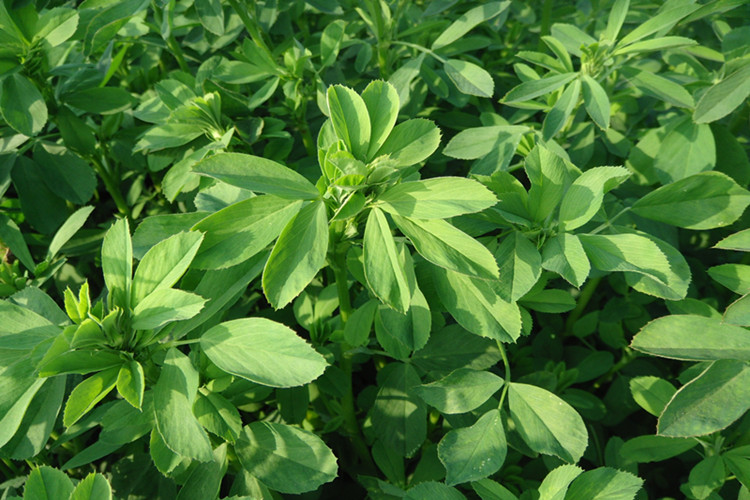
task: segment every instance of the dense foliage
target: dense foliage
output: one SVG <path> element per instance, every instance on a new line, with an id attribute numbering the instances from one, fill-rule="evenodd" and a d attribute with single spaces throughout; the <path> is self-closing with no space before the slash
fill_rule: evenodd
<path id="1" fill-rule="evenodd" d="M 3 499 L 209 499 L 354 498 L 428 500 L 750 499 L 750 267 L 749 190 L 750 4 L 745 0 L 597 0 L 563 1 L 257 0 L 1 0 L 0 17 L 0 490 Z"/>

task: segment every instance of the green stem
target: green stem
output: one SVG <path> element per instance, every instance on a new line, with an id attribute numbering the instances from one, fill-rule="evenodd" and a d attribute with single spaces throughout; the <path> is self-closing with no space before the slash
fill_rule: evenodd
<path id="1" fill-rule="evenodd" d="M 571 336 L 573 329 L 573 327 L 587 306 L 602 278 L 600 276 L 595 278 L 591 278 L 586 284 L 578 297 L 576 306 L 569 315 L 566 322 L 565 336 Z"/>
<path id="2" fill-rule="evenodd" d="M 505 381 L 501 395 L 500 402 L 497 408 L 502 408 L 505 399 L 511 382 L 511 372 L 510 365 L 504 345 L 498 339 L 497 344 L 500 351 L 502 359 L 504 364 L 505 370 Z"/>
<path id="3" fill-rule="evenodd" d="M 403 41 L 392 41 L 391 43 L 410 47 L 416 49 L 429 55 L 433 57 L 437 60 L 442 63 L 446 62 L 445 58 L 438 55 L 432 50 L 422 46 L 421 45 Z"/>
<path id="4" fill-rule="evenodd" d="M 241 6 L 238 0 L 229 0 L 229 3 L 234 11 L 238 14 L 252 40 L 272 59 L 274 59 L 273 54 L 263 39 L 256 23 L 249 14 L 249 10 Z"/>
<path id="5" fill-rule="evenodd" d="M 8 479 L 9 478 L 15 477 L 23 475 L 19 469 L 8 459 L 2 459 L 1 464 L 2 464 L 2 468 L 7 470 L 4 473 Z"/>
<path id="6" fill-rule="evenodd" d="M 597 234 L 607 228 L 611 226 L 617 219 L 631 210 L 631 207 L 625 207 L 611 218 L 587 234 Z"/>
<path id="7" fill-rule="evenodd" d="M 540 35 L 545 36 L 550 34 L 550 29 L 552 18 L 552 12 L 554 0 L 544 0 L 541 17 Z M 542 41 L 540 39 L 540 46 L 544 46 Z"/>

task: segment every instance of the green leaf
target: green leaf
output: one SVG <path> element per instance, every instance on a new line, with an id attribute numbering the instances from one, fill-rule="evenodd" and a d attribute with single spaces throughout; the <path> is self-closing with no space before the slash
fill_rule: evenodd
<path id="1" fill-rule="evenodd" d="M 371 129 L 371 134 L 369 144 L 367 151 L 366 160 L 369 161 L 373 159 L 388 137 L 394 126 L 398 115 L 399 107 L 399 97 L 395 88 L 389 83 L 377 80 L 372 82 L 366 87 L 361 96 L 367 109 L 369 117 Z"/>
<path id="2" fill-rule="evenodd" d="M 510 6 L 510 1 L 503 1 L 501 2 L 493 2 L 478 6 L 471 9 L 452 22 L 435 40 L 431 46 L 432 50 L 436 50 L 440 48 L 448 45 L 458 40 L 476 26 L 498 15 Z"/>
<path id="3" fill-rule="evenodd" d="M 379 304 L 377 300 L 370 300 L 354 310 L 350 316 L 344 328 L 344 338 L 349 345 L 356 346 L 361 346 L 366 344 L 369 339 L 370 334 L 375 315 Z"/>
<path id="4" fill-rule="evenodd" d="M 542 259 L 541 266 L 546 269 L 557 273 L 574 286 L 580 287 L 589 275 L 591 266 L 579 238 L 576 235 L 568 233 L 559 233 L 546 241 L 542 250 Z"/>
<path id="5" fill-rule="evenodd" d="M 207 356 L 221 369 L 229 373 L 263 385 L 275 387 L 292 387 L 308 383 L 321 375 L 327 366 L 325 359 L 291 329 L 283 325 L 264 318 L 247 318 L 225 322 L 213 327 L 201 336 L 201 346 Z"/>
<path id="6" fill-rule="evenodd" d="M 220 394 L 203 389 L 200 389 L 193 407 L 193 411 L 200 424 L 208 431 L 230 442 L 234 442 L 239 436 L 242 430 L 242 421 L 238 409 L 228 400 Z"/>
<path id="7" fill-rule="evenodd" d="M 582 56 L 581 46 L 588 46 L 597 43 L 597 40 L 579 28 L 571 24 L 559 23 L 554 23 L 551 27 L 550 32 L 552 36 L 562 43 L 568 52 L 578 57 Z"/>
<path id="8" fill-rule="evenodd" d="M 116 383 L 117 390 L 123 397 L 127 401 L 135 408 L 142 408 L 145 385 L 145 377 L 143 369 L 140 363 L 135 360 L 130 360 L 127 364 L 123 364 L 119 371 Z"/>
<path id="9" fill-rule="evenodd" d="M 48 248 L 46 260 L 51 262 L 60 250 L 84 224 L 95 207 L 87 206 L 79 209 L 71 215 L 55 234 Z"/>
<path id="10" fill-rule="evenodd" d="M 449 486 L 485 478 L 499 470 L 505 459 L 507 452 L 507 444 L 501 416 L 499 409 L 494 409 L 485 413 L 472 426 L 451 430 L 442 438 L 438 445 L 438 454 L 447 471 L 445 483 Z"/>
<path id="11" fill-rule="evenodd" d="M 719 489 L 724 483 L 726 479 L 726 471 L 721 455 L 706 456 L 691 469 L 688 480 L 688 488 L 690 492 L 696 498 L 703 499 L 710 498 L 715 490 Z"/>
<path id="12" fill-rule="evenodd" d="M 535 80 L 531 80 L 520 84 L 509 91 L 501 102 L 508 104 L 526 101 L 552 92 L 578 77 L 578 72 L 558 74 Z"/>
<path id="13" fill-rule="evenodd" d="M 391 230 L 383 213 L 378 208 L 374 207 L 370 211 L 365 229 L 363 242 L 364 270 L 367 283 L 375 295 L 384 303 L 403 314 L 408 310 L 411 297 L 411 291 L 407 281 L 406 274 L 392 235 Z"/>
<path id="14" fill-rule="evenodd" d="M 489 154 L 498 147 L 504 144 L 517 142 L 515 139 L 519 137 L 524 133 L 530 130 L 528 127 L 515 125 L 495 125 L 491 126 L 467 128 L 460 131 L 452 138 L 442 152 L 444 155 L 461 159 L 475 159 L 483 157 Z M 515 145 L 513 148 L 515 152 Z"/>
<path id="15" fill-rule="evenodd" d="M 561 204 L 559 217 L 561 230 L 569 231 L 578 228 L 590 220 L 600 208 L 603 200 L 603 195 L 623 182 L 632 174 L 622 167 L 595 167 L 586 171 L 571 184 L 564 196 Z"/>
<path id="16" fill-rule="evenodd" d="M 244 427 L 240 438 L 235 445 L 235 450 L 244 468 L 262 481 L 266 486 L 281 493 L 296 494 L 314 490 L 323 484 L 331 481 L 336 478 L 338 470 L 335 457 L 332 452 L 318 436 L 306 430 L 278 423 L 264 422 L 254 422 Z"/>
<path id="17" fill-rule="evenodd" d="M 549 313 L 559 313 L 571 311 L 576 307 L 576 301 L 567 290 L 552 289 L 545 290 L 533 290 L 522 298 L 519 302 L 525 308 L 540 312 Z"/>
<path id="18" fill-rule="evenodd" d="M 621 71 L 628 81 L 635 87 L 646 94 L 655 97 L 675 106 L 686 108 L 693 108 L 695 105 L 692 95 L 681 85 L 664 77 L 641 68 L 637 68 L 632 66 L 624 66 Z"/>
<path id="19" fill-rule="evenodd" d="M 632 396 L 636 403 L 648 412 L 655 416 L 659 416 L 676 391 L 675 387 L 669 382 L 656 376 L 641 376 L 630 379 L 629 385 Z"/>
<path id="20" fill-rule="evenodd" d="M 299 200 L 291 202 L 287 199 L 268 195 L 254 197 L 231 205 L 202 220 L 194 226 L 193 230 L 204 232 L 205 238 L 191 266 L 200 269 L 218 269 L 233 266 L 250 258 L 263 250 L 278 237 L 284 227 L 302 208 L 303 202 Z"/>
<path id="21" fill-rule="evenodd" d="M 320 196 L 318 190 L 304 177 L 298 173 L 278 163 L 271 160 L 255 156 L 238 153 L 219 153 L 197 163 L 193 168 L 194 172 L 220 180 L 234 186 L 260 193 L 265 193 L 289 199 L 313 200 Z"/>
<path id="22" fill-rule="evenodd" d="M 483 404 L 496 392 L 503 386 L 503 380 L 495 374 L 485 371 L 480 371 L 467 368 L 460 368 L 441 379 L 431 383 L 418 386 L 414 388 L 414 392 L 418 395 L 427 403 L 445 414 L 465 413 L 474 410 Z"/>
<path id="23" fill-rule="evenodd" d="M 742 416 L 750 407 L 750 366 L 746 362 L 729 359 L 722 359 L 713 362 L 699 375 L 677 391 L 660 416 L 657 426 L 657 433 L 662 436 L 681 437 L 703 436 L 724 429 Z"/>
<path id="24" fill-rule="evenodd" d="M 49 43 L 51 47 L 56 47 L 67 40 L 75 34 L 79 19 L 79 14 L 73 8 L 56 7 L 41 13 L 36 24 L 33 40 L 45 39 Z"/>
<path id="25" fill-rule="evenodd" d="M 3 412 L 0 421 L 0 446 L 3 446 L 10 441 L 21 425 L 25 414 L 34 397 L 40 390 L 46 381 L 33 378 L 33 369 L 27 357 L 22 357 L 9 367 L 0 372 L 0 387 L 3 391 L 0 403 L 0 408 Z"/>
<path id="26" fill-rule="evenodd" d="M 204 306 L 207 300 L 198 295 L 181 290 L 169 288 L 158 288 L 140 301 L 133 311 L 133 317 L 132 328 L 138 330 L 153 330 L 171 322 L 189 319 L 198 314 Z"/>
<path id="27" fill-rule="evenodd" d="M 4 214 L 0 214 L 0 241 L 14 254 L 27 270 L 32 271 L 35 269 L 36 265 L 29 251 L 28 247 L 18 226 L 12 219 Z"/>
<path id="28" fill-rule="evenodd" d="M 711 267 L 707 271 L 711 278 L 739 295 L 744 295 L 750 292 L 750 266 L 743 264 L 724 264 Z"/>
<path id="29" fill-rule="evenodd" d="M 692 119 L 699 124 L 709 123 L 723 118 L 745 102 L 750 92 L 750 60 L 745 60 L 738 68 L 719 82 L 710 87 L 702 96 L 695 108 Z"/>
<path id="30" fill-rule="evenodd" d="M 630 32 L 620 40 L 616 47 L 618 49 L 638 41 L 656 32 L 665 32 L 672 28 L 679 20 L 698 9 L 699 5 L 683 2 L 671 2 L 663 5 L 669 6 L 662 11 L 653 16 Z"/>
<path id="31" fill-rule="evenodd" d="M 108 481 L 102 474 L 92 473 L 88 475 L 76 485 L 75 489 L 70 497 L 70 500 L 111 500 L 112 496 L 111 488 Z"/>
<path id="32" fill-rule="evenodd" d="M 498 341 L 512 343 L 521 335 L 521 320 L 520 311 L 515 303 L 503 300 L 490 283 L 483 280 L 473 279 L 462 274 L 440 268 L 433 268 L 433 277 L 436 290 L 442 303 L 460 325 L 477 335 L 494 339 Z"/>
<path id="33" fill-rule="evenodd" d="M 165 123 L 167 124 L 157 125 L 150 128 L 141 136 L 134 149 L 135 152 L 139 152 L 148 153 L 170 148 L 175 148 L 186 144 L 203 135 L 205 130 L 199 125 L 188 123 Z"/>
<path id="34" fill-rule="evenodd" d="M 481 211 L 494 205 L 497 201 L 495 195 L 476 180 L 457 177 L 438 177 L 419 181 L 403 182 L 390 188 L 377 198 L 377 206 L 390 213 L 406 217 L 421 219 L 443 219 Z"/>
<path id="35" fill-rule="evenodd" d="M 227 469 L 227 444 L 223 443 L 214 450 L 214 460 L 209 462 L 198 464 L 193 467 L 178 494 L 175 500 L 202 500 L 210 498 L 217 498 L 221 487 L 221 483 Z"/>
<path id="36" fill-rule="evenodd" d="M 181 232 L 166 239 L 155 245 L 144 255 L 135 272 L 132 287 L 132 304 L 138 305 L 143 299 L 156 290 L 168 288 L 174 285 L 186 271 L 201 245 L 203 234 L 196 232 Z"/>
<path id="37" fill-rule="evenodd" d="M 696 174 L 655 190 L 636 201 L 631 209 L 638 215 L 672 225 L 689 229 L 708 229 L 730 225 L 739 218 L 750 203 L 750 192 L 736 184 L 730 177 L 718 172 L 705 172 Z"/>
<path id="38" fill-rule="evenodd" d="M 632 340 L 631 348 L 656 356 L 689 361 L 706 361 L 726 359 L 733 359 L 750 361 L 750 337 L 744 328 L 724 323 L 719 320 L 696 315 L 672 315 L 659 318 L 646 324 Z M 696 330 L 701 335 L 695 335 Z"/>
<path id="39" fill-rule="evenodd" d="M 95 87 L 81 90 L 79 90 L 62 96 L 62 100 L 68 105 L 91 113 L 105 115 L 121 112 L 131 108 L 137 101 L 128 91 L 120 87 Z"/>
<path id="40" fill-rule="evenodd" d="M 321 34 L 320 49 L 320 63 L 321 67 L 329 66 L 334 63 L 337 57 L 343 40 L 345 35 L 346 21 L 339 19 L 328 24 L 323 30 Z"/>
<path id="41" fill-rule="evenodd" d="M 750 326 L 750 294 L 746 294 L 734 302 L 727 307 L 724 314 L 723 321 L 729 323 L 740 326 Z"/>
<path id="42" fill-rule="evenodd" d="M 593 500 L 633 500 L 643 484 L 643 480 L 633 474 L 607 467 L 601 467 L 593 470 L 584 472 L 573 481 L 565 497 L 566 500 L 588 499 Z"/>
<path id="43" fill-rule="evenodd" d="M 613 55 L 619 55 L 634 54 L 657 51 L 664 51 L 675 48 L 693 45 L 697 45 L 697 41 L 688 38 L 677 36 L 664 36 L 634 43 L 618 49 L 613 52 Z"/>
<path id="44" fill-rule="evenodd" d="M 204 28 L 215 35 L 220 36 L 224 35 L 224 15 L 222 3 L 220 0 L 196 0 L 194 4 L 200 22 Z"/>
<path id="45" fill-rule="evenodd" d="M 44 360 L 38 365 L 39 376 L 46 377 L 63 374 L 86 374 L 101 370 L 105 370 L 114 367 L 119 367 L 122 363 L 122 359 L 115 351 L 107 350 L 94 350 L 80 349 L 78 350 L 65 352 L 48 360 Z"/>
<path id="46" fill-rule="evenodd" d="M 610 104 L 609 99 L 606 93 L 599 83 L 588 75 L 584 74 L 581 76 L 582 82 L 582 89 L 584 104 L 589 115 L 592 119 L 601 129 L 605 130 L 609 128 L 610 114 Z"/>
<path id="47" fill-rule="evenodd" d="M 646 463 L 663 461 L 681 454 L 693 448 L 698 445 L 698 441 L 690 438 L 680 438 L 652 435 L 645 435 L 636 437 L 625 442 L 620 449 L 619 454 L 626 462 L 633 463 Z"/>
<path id="48" fill-rule="evenodd" d="M 494 258 L 487 248 L 469 236 L 445 221 L 437 219 L 420 220 L 401 217 L 394 214 L 393 219 L 397 226 L 412 243 L 417 251 L 427 260 L 438 266 L 464 274 L 489 279 L 496 279 L 498 275 L 498 268 Z"/>
<path id="49" fill-rule="evenodd" d="M 440 142 L 440 131 L 432 121 L 421 118 L 415 118 L 403 122 L 395 126 L 386 140 L 374 156 L 388 155 L 396 167 L 404 167 L 416 164 L 428 158 L 437 148 Z"/>
<path id="50" fill-rule="evenodd" d="M 45 183 L 50 190 L 59 196 L 75 204 L 82 204 L 88 202 L 96 188 L 96 177 L 90 165 L 80 157 L 59 146 L 42 143 L 34 148 L 34 160 L 40 167 Z"/>
<path id="51" fill-rule="evenodd" d="M 431 326 L 431 319 L 429 307 L 423 294 L 419 289 L 415 288 L 411 297 L 409 308 L 406 315 L 383 306 L 380 307 L 375 317 L 375 330 L 377 339 L 386 352 L 398 359 L 407 359 L 413 351 L 420 349 L 425 345 L 429 337 Z M 406 265 L 407 268 L 413 267 L 413 264 L 409 258 Z M 413 283 L 413 275 L 408 279 Z"/>
<path id="52" fill-rule="evenodd" d="M 495 259 L 499 264 L 499 283 L 494 287 L 505 301 L 515 302 L 531 290 L 538 280 L 541 274 L 541 257 L 535 245 L 519 232 L 515 231 L 503 239 L 494 252 Z"/>
<path id="53" fill-rule="evenodd" d="M 732 234 L 719 241 L 713 248 L 722 249 L 750 252 L 750 229 L 746 229 Z"/>
<path id="54" fill-rule="evenodd" d="M 46 184 L 42 167 L 28 157 L 23 156 L 16 159 L 12 172 L 12 178 L 26 221 L 35 229 L 45 234 L 51 234 L 63 224 L 69 212 L 65 201 L 54 193 Z"/>
<path id="55" fill-rule="evenodd" d="M 70 427 L 84 415 L 88 412 L 100 401 L 115 387 L 120 367 L 113 367 L 97 373 L 89 377 L 77 385 L 73 390 L 67 400 L 64 413 L 63 423 L 66 427 Z"/>
<path id="56" fill-rule="evenodd" d="M 385 366 L 378 374 L 378 392 L 370 412 L 374 434 L 379 437 L 385 444 L 402 456 L 409 457 L 413 455 L 422 444 L 427 434 L 426 422 L 427 416 L 427 407 L 413 392 L 413 388 L 421 383 L 415 368 L 407 364 L 394 362 Z"/>
<path id="57" fill-rule="evenodd" d="M 102 243 L 101 258 L 105 284 L 109 293 L 108 302 L 127 310 L 130 306 L 132 275 L 132 244 L 127 219 L 118 219 L 107 232 Z"/>
<path id="58" fill-rule="evenodd" d="M 455 323 L 431 333 L 430 338 L 425 346 L 411 357 L 413 364 L 422 370 L 431 372 L 437 376 L 447 375 L 454 370 L 461 368 L 468 368 L 476 370 L 484 370 L 492 366 L 500 360 L 501 356 L 495 340 L 484 338 L 468 332 Z"/>
<path id="59" fill-rule="evenodd" d="M 626 18 L 630 3 L 630 0 L 616 0 L 610 10 L 606 27 L 601 35 L 603 39 L 611 42 L 615 41 Z"/>
<path id="60" fill-rule="evenodd" d="M 432 481 L 428 481 L 416 485 L 409 489 L 403 499 L 406 500 L 432 500 L 436 499 L 447 500 L 466 500 L 466 497 L 456 489 L 445 484 Z"/>
<path id="61" fill-rule="evenodd" d="M 24 500 L 57 500 L 69 498 L 74 489 L 72 482 L 65 473 L 60 470 L 47 466 L 42 466 L 31 471 L 25 485 L 24 494 Z"/>
<path id="62" fill-rule="evenodd" d="M 0 93 L 0 111 L 3 118 L 11 128 L 24 135 L 31 137 L 36 135 L 42 130 L 48 119 L 48 110 L 42 95 L 34 84 L 27 78 L 19 73 L 13 73 L 2 80 L 2 93 Z"/>
<path id="63" fill-rule="evenodd" d="M 456 86 L 460 92 L 465 94 L 488 98 L 492 97 L 494 90 L 494 82 L 491 75 L 487 71 L 473 63 L 466 61 L 455 59 L 447 59 L 444 64 L 444 69 L 447 75 Z"/>
<path id="64" fill-rule="evenodd" d="M 266 297 L 274 308 L 278 309 L 284 307 L 306 287 L 324 265 L 329 242 L 328 223 L 325 205 L 321 200 L 303 207 L 298 214 L 286 224 L 274 246 L 263 271 L 262 284 Z"/>
<path id="65" fill-rule="evenodd" d="M 678 181 L 699 173 L 713 169 L 716 163 L 716 151 L 715 142 L 710 127 L 705 124 L 695 124 L 689 117 L 685 117 L 672 127 L 662 141 L 654 160 L 654 170 L 663 184 Z"/>
<path id="66" fill-rule="evenodd" d="M 549 472 L 542 482 L 538 489 L 539 495 L 539 500 L 564 500 L 567 491 L 571 482 L 583 472 L 582 468 L 570 464 L 566 464 L 558 467 Z"/>
<path id="67" fill-rule="evenodd" d="M 547 141 L 554 137 L 564 126 L 573 112 L 577 108 L 581 87 L 581 79 L 575 79 L 563 92 L 557 100 L 555 104 L 545 117 L 542 128 L 543 139 Z"/>
<path id="68" fill-rule="evenodd" d="M 572 165 L 557 154 L 542 145 L 537 145 L 529 153 L 525 160 L 524 167 L 531 184 L 528 195 L 528 210 L 535 221 L 542 223 L 555 211 L 569 185 L 574 179 Z"/>
<path id="69" fill-rule="evenodd" d="M 358 159 L 362 161 L 367 160 L 371 134 L 371 125 L 367 107 L 362 97 L 350 88 L 339 85 L 333 85 L 327 89 L 327 100 L 332 124 L 337 135 L 344 143 L 349 151 Z"/>
<path id="70" fill-rule="evenodd" d="M 148 217 L 141 222 L 136 229 L 133 235 L 133 251 L 135 259 L 142 259 L 148 250 L 168 237 L 179 233 L 183 231 L 187 231 L 197 223 L 209 214 L 205 212 L 192 212 L 188 213 L 178 213 L 159 215 Z"/>
<path id="71" fill-rule="evenodd" d="M 170 348 L 167 352 L 159 378 L 154 387 L 154 401 L 159 403 L 154 405 L 156 428 L 167 447 L 175 453 L 183 457 L 195 459 L 201 462 L 208 462 L 213 460 L 213 450 L 208 436 L 194 415 L 192 409 L 198 389 L 199 381 L 199 375 L 188 357 L 175 348 Z"/>
<path id="72" fill-rule="evenodd" d="M 588 443 L 588 436 L 586 428 L 581 417 L 571 406 L 554 394 L 544 389 L 527 384 L 511 383 L 508 391 L 511 416 L 521 436 L 531 449 L 537 452 L 556 456 L 568 462 L 574 463 L 580 460 Z M 583 495 L 579 498 L 589 498 Z"/>

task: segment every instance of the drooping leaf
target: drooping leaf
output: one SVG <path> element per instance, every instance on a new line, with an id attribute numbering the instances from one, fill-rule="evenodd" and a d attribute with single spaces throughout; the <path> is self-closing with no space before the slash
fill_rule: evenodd
<path id="1" fill-rule="evenodd" d="M 413 391 L 426 402 L 443 413 L 449 414 L 470 412 L 483 404 L 503 386 L 503 380 L 493 373 L 465 368 L 461 368 L 452 372 L 447 376 L 434 382 L 415 387 Z"/>
<path id="2" fill-rule="evenodd" d="M 444 62 L 444 70 L 448 76 L 461 93 L 482 97 L 491 98 L 494 92 L 494 82 L 491 75 L 484 69 L 473 63 L 466 61 L 455 59 L 450 59 Z"/>
<path id="3" fill-rule="evenodd" d="M 542 250 L 542 260 L 541 264 L 543 268 L 559 274 L 570 283 L 576 287 L 580 287 L 589 275 L 591 266 L 579 238 L 575 234 L 567 233 L 559 233 L 546 241 Z"/>
<path id="4" fill-rule="evenodd" d="M 77 385 L 73 390 L 67 400 L 65 407 L 63 422 L 66 427 L 70 427 L 84 415 L 88 412 L 112 390 L 116 384 L 119 371 L 119 367 L 114 367 L 101 371 L 89 377 Z"/>
<path id="5" fill-rule="evenodd" d="M 440 459 L 447 471 L 446 482 L 449 486 L 485 478 L 499 470 L 505 459 L 507 452 L 507 444 L 500 411 L 495 409 L 487 412 L 483 415 L 472 426 L 451 430 L 443 437 L 438 445 L 438 454 Z"/>
<path id="6" fill-rule="evenodd" d="M 377 297 L 386 304 L 404 314 L 408 310 L 411 297 L 411 293 L 399 254 L 389 226 L 383 213 L 377 208 L 373 206 L 368 217 L 363 240 L 364 272 L 368 284 Z"/>
<path id="7" fill-rule="evenodd" d="M 588 433 L 581 417 L 573 408 L 557 396 L 549 391 L 532 385 L 517 383 L 511 383 L 508 391 L 511 415 L 518 431 L 526 443 L 536 452 L 557 456 L 568 462 L 575 463 L 580 459 L 588 443 Z"/>
<path id="8" fill-rule="evenodd" d="M 0 93 L 0 111 L 4 120 L 17 132 L 30 137 L 37 135 L 42 130 L 48 119 L 48 110 L 42 95 L 35 85 L 27 78 L 20 73 L 16 72 L 5 77 L 2 82 L 2 93 Z"/>
<path id="9" fill-rule="evenodd" d="M 541 257 L 535 245 L 519 232 L 515 231 L 503 239 L 503 240 L 494 252 L 495 259 L 499 264 L 499 281 L 494 288 L 496 289 L 503 299 L 509 302 L 515 302 L 531 290 L 541 275 Z"/>
<path id="10" fill-rule="evenodd" d="M 600 208 L 603 200 L 603 195 L 623 182 L 631 175 L 624 167 L 595 167 L 586 171 L 570 185 L 562 200 L 559 217 L 561 229 L 568 230 L 576 229 L 590 220 Z"/>
<path id="11" fill-rule="evenodd" d="M 570 84 L 560 96 L 552 108 L 545 117 L 542 128 L 543 137 L 545 141 L 549 140 L 555 136 L 564 126 L 577 106 L 581 88 L 581 81 L 577 79 Z"/>
<path id="12" fill-rule="evenodd" d="M 224 322 L 210 329 L 201 336 L 201 346 L 207 356 L 222 370 L 257 383 L 274 387 L 291 387 L 308 383 L 321 375 L 327 366 L 325 359 L 291 329 L 283 325 L 264 318 L 248 318 Z"/>
<path id="13" fill-rule="evenodd" d="M 318 436 L 306 430 L 284 424 L 267 422 L 254 422 L 244 427 L 240 438 L 235 445 L 235 450 L 244 468 L 262 481 L 267 486 L 282 493 L 297 494 L 314 490 L 323 484 L 332 481 L 337 475 L 338 469 L 335 457 L 332 452 Z"/>
<path id="14" fill-rule="evenodd" d="M 277 309 L 285 306 L 305 288 L 324 265 L 329 242 L 328 225 L 325 205 L 321 200 L 303 207 L 298 214 L 287 223 L 274 246 L 263 272 L 262 283 L 265 294 L 271 304 Z"/>
<path id="15" fill-rule="evenodd" d="M 404 167 L 416 164 L 428 158 L 437 148 L 440 142 L 440 131 L 432 121 L 420 118 L 415 118 L 403 122 L 395 126 L 384 143 L 378 150 L 374 157 L 389 155 L 390 159 L 394 162 L 396 167 Z"/>

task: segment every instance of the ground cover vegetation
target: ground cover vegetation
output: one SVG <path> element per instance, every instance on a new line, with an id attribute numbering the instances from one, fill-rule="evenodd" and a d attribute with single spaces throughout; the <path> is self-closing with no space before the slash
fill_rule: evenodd
<path id="1" fill-rule="evenodd" d="M 750 5 L 744 0 L 597 0 L 563 1 L 247 0 L 2 0 L 0 8 L 0 489 L 1 499 L 303 499 L 512 500 L 750 499 L 750 267 L 749 190 Z"/>

